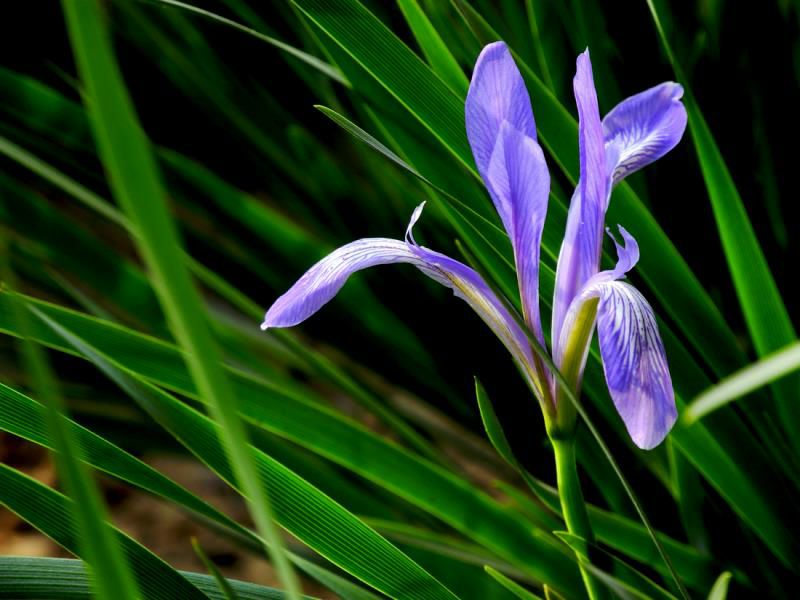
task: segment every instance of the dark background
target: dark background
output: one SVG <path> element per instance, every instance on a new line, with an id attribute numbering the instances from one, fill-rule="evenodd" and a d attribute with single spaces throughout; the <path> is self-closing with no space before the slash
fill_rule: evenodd
<path id="1" fill-rule="evenodd" d="M 800 41 L 797 12 L 777 2 L 671 2 L 671 38 L 735 182 L 796 327 L 800 289 L 796 284 L 798 249 L 798 140 L 800 136 Z M 392 277 L 383 271 L 361 274 L 381 299 L 402 319 L 409 322 L 436 361 L 436 370 L 462 402 L 431 394 L 420 381 L 408 386 L 481 431 L 472 398 L 472 377 L 477 374 L 487 385 L 517 450 L 534 472 L 552 480 L 551 466 L 539 449 L 545 441 L 541 418 L 501 347 L 466 307 L 411 275 Z M 158 46 L 146 50 L 129 40 L 137 22 L 129 18 L 127 4 L 152 15 L 165 8 L 145 3 L 110 3 L 123 71 L 145 128 L 154 142 L 195 158 L 228 181 L 252 193 L 277 198 L 286 182 L 223 121 L 214 117 L 213 89 L 189 100 L 158 67 Z M 198 18 L 197 25 L 245 91 L 250 80 L 266 86 L 292 121 L 303 124 L 340 157 L 344 182 L 339 199 L 332 197 L 330 229 L 324 233 L 333 244 L 367 236 L 396 236 L 403 232 L 404 221 L 375 224 L 367 213 L 351 210 L 349 199 L 362 183 L 361 167 L 352 160 L 354 141 L 314 110 L 315 94 L 270 47 L 241 33 Z M 737 332 L 747 335 L 689 134 L 669 156 L 647 169 L 647 178 L 636 182 L 645 187 L 650 208 Z M 59 2 L 44 0 L 13 3 L 0 24 L 3 66 L 29 74 L 73 95 L 69 79 L 75 75 Z M 611 66 L 622 96 L 610 98 L 607 89 L 598 90 L 603 113 L 624 97 L 674 77 L 660 49 L 646 2 L 599 2 L 610 39 L 601 41 L 611 49 Z M 303 326 L 304 331 L 337 347 L 390 377 L 399 373 L 389 342 L 375 344 L 358 328 L 349 328 L 334 307 Z M 208 264 L 267 307 L 281 290 L 267 287 L 236 267 L 222 263 L 215 251 L 188 236 L 187 243 Z M 252 3 L 276 32 L 290 32 L 282 3 Z M 414 47 L 395 3 L 373 3 L 386 23 Z M 274 119 L 264 104 L 264 133 L 283 139 L 289 122 Z M 281 257 L 271 256 L 259 239 L 243 242 L 254 256 L 279 263 Z M 655 514 L 655 521 L 668 529 L 679 520 L 677 514 Z M 207 213 L 235 232 L 237 226 L 209 206 Z M 198 5 L 232 17 L 218 3 L 196 1 Z M 284 284 L 289 284 L 302 273 L 286 268 Z M 563 48 L 568 64 L 580 48 Z M 646 485 L 638 485 L 639 492 L 651 506 Z M 572 108 L 568 86 L 559 95 Z M 314 177 L 314 163 L 298 165 Z M 298 156 L 297 148 L 287 148 L 287 155 Z M 15 168 L 2 158 L 0 168 Z M 713 519 L 713 497 L 707 510 Z M 715 543 L 726 543 L 724 531 Z"/>

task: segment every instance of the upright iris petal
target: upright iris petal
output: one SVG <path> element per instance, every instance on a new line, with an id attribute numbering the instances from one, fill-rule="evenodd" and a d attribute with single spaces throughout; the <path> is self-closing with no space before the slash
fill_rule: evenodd
<path id="1" fill-rule="evenodd" d="M 578 56 L 576 73 L 573 83 L 579 118 L 580 179 L 570 204 L 565 235 L 558 259 L 553 309 L 552 336 L 555 351 L 563 326 L 563 321 L 570 304 L 580 288 L 598 269 L 602 245 L 603 226 L 611 188 L 606 161 L 605 144 L 588 50 Z"/>
<path id="2" fill-rule="evenodd" d="M 510 207 L 511 220 L 507 226 L 514 250 L 518 281 L 525 319 L 540 342 L 544 344 L 538 301 L 538 277 L 541 239 L 547 208 L 550 186 L 550 177 L 541 148 L 536 141 L 513 128 L 506 120 L 502 125 L 486 176 L 486 182 L 493 195 Z"/>
<path id="3" fill-rule="evenodd" d="M 540 247 L 550 187 L 550 179 L 543 153 L 537 142 L 534 119 L 524 82 L 505 44 L 498 42 L 486 47 L 482 52 L 475 67 L 465 107 L 466 128 L 476 164 L 509 236 L 513 247 L 524 317 L 539 341 L 544 342 L 538 303 L 538 276 Z"/>
<path id="4" fill-rule="evenodd" d="M 536 139 L 536 127 L 528 93 L 520 73 L 505 43 L 497 42 L 485 46 L 478 58 L 473 73 L 465 105 L 466 130 L 479 173 L 484 177 L 503 121 L 507 121 L 515 129 L 531 138 Z"/>

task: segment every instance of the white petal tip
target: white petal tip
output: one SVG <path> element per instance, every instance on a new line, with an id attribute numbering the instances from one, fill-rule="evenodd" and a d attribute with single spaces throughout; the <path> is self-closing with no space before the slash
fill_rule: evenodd
<path id="1" fill-rule="evenodd" d="M 266 331 L 270 326 L 265 320 L 260 326 L 260 328 L 262 331 Z"/>

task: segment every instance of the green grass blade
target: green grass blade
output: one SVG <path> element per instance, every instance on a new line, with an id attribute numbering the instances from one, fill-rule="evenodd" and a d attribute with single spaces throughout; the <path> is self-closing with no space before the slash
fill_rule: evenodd
<path id="1" fill-rule="evenodd" d="M 139 0 L 147 2 L 161 4 L 187 11 L 232 28 L 265 42 L 281 50 L 307 64 L 334 81 L 346 86 L 350 85 L 338 69 L 316 57 L 273 37 L 264 34 L 220 15 L 193 5 L 175 0 Z"/>
<path id="2" fill-rule="evenodd" d="M 730 572 L 723 572 L 715 582 L 708 596 L 708 600 L 726 600 L 729 586 L 732 575 Z"/>
<path id="3" fill-rule="evenodd" d="M 558 581 L 568 588 L 573 574 L 570 562 L 562 557 L 544 554 L 547 545 L 530 536 L 528 527 L 497 502 L 462 479 L 382 438 L 313 401 L 309 401 L 284 393 L 280 389 L 230 369 L 243 412 L 251 423 L 301 445 L 363 476 L 433 515 L 542 580 Z M 125 368 L 150 381 L 202 402 L 203 398 L 197 394 L 175 347 L 120 327 L 42 302 L 29 300 L 60 325 L 82 336 L 85 341 L 104 355 L 112 356 Z M 42 343 L 61 351 L 76 351 L 57 334 L 43 323 L 32 335 Z M 0 330 L 15 333 L 4 296 L 0 291 Z"/>
<path id="4" fill-rule="evenodd" d="M 84 567 L 79 560 L 60 558 L 2 556 L 0 560 L 0 600 L 89 600 L 91 596 L 88 578 Z M 263 586 L 234 580 L 227 580 L 236 593 L 239 600 L 285 600 L 284 592 Z M 219 591 L 216 582 L 211 576 L 183 571 L 179 571 L 180 575 L 191 583 L 211 600 L 227 600 Z M 167 596 L 150 595 L 147 599 L 154 599 Z"/>
<path id="5" fill-rule="evenodd" d="M 647 0 L 659 37 L 679 81 L 684 86 L 690 133 L 697 153 L 725 255 L 744 317 L 757 354 L 763 357 L 792 343 L 797 339 L 792 322 L 748 216 L 744 204 L 717 144 L 686 79 L 662 27 L 658 12 L 652 0 Z M 800 403 L 796 402 L 800 386 L 800 377 L 794 376 L 779 382 L 773 386 L 786 435 L 795 446 L 796 451 L 800 454 L 800 438 L 797 434 L 797 425 L 800 421 Z"/>
<path id="6" fill-rule="evenodd" d="M 196 538 L 191 538 L 191 544 L 196 555 L 204 565 L 206 569 L 216 582 L 225 599 L 226 600 L 239 600 L 231 585 L 220 572 L 218 568 L 209 558 Z"/>
<path id="7" fill-rule="evenodd" d="M 251 447 L 261 484 L 277 491 L 272 498 L 277 521 L 301 541 L 351 574 L 390 596 L 399 594 L 412 599 L 453 599 L 452 594 L 424 570 L 348 511 L 288 469 L 264 453 Z M 47 319 L 47 325 L 94 364 L 128 394 L 163 427 L 210 468 L 233 487 L 241 492 L 225 454 L 218 425 L 192 408 L 155 386 L 138 379 L 109 357 L 98 351 L 79 336 L 51 319 Z"/>
<path id="8" fill-rule="evenodd" d="M 79 544 L 92 574 L 93 588 L 97 598 L 118 597 L 122 600 L 135 600 L 140 597 L 134 577 L 109 524 L 106 507 L 90 472 L 82 461 L 81 449 L 65 416 L 66 408 L 56 379 L 43 349 L 29 338 L 31 316 L 23 300 L 12 291 L 10 297 L 17 320 L 24 332 L 21 342 L 22 357 L 36 392 L 46 404 L 45 421 L 53 443 L 54 457 L 58 474 L 68 494 L 73 501 L 70 505 L 78 531 Z M 13 274 L 8 263 L 9 254 L 0 239 L 0 252 L 4 264 L 0 265 L 0 273 L 8 286 L 14 289 Z"/>
<path id="9" fill-rule="evenodd" d="M 177 232 L 166 205 L 166 196 L 149 144 L 142 131 L 114 59 L 100 3 L 92 1 L 76 3 L 67 0 L 64 4 L 66 19 L 79 70 L 90 100 L 88 113 L 94 126 L 100 155 L 109 173 L 112 191 L 140 234 L 139 249 L 156 281 L 155 287 L 173 332 L 184 347 L 187 364 L 202 395 L 209 399 L 211 412 L 220 424 L 225 447 L 237 478 L 240 482 L 257 528 L 269 545 L 268 552 L 290 599 L 300 598 L 300 585 L 285 555 L 281 538 L 273 523 L 267 491 L 260 483 L 247 444 L 247 433 L 236 412 L 236 399 L 221 367 L 219 354 L 204 317 L 201 298 L 194 287 L 184 263 Z"/>
<path id="10" fill-rule="evenodd" d="M 576 535 L 565 531 L 553 533 L 570 548 L 577 553 L 586 552 L 587 548 L 602 554 L 613 566 L 614 576 L 590 562 L 586 566 L 592 574 L 618 596 L 624 598 L 634 598 L 644 600 L 677 600 L 675 596 L 654 582 L 645 575 L 611 554 L 606 552 Z"/>
<path id="11" fill-rule="evenodd" d="M 457 93 L 466 94 L 468 86 L 468 80 L 461 68 L 416 0 L 397 0 L 400 8 L 426 59 L 435 73 Z"/>
<path id="12" fill-rule="evenodd" d="M 535 594 L 529 591 L 502 573 L 490 566 L 486 565 L 484 568 L 487 574 L 493 578 L 515 596 L 521 600 L 541 600 L 541 598 Z"/>
<path id="13" fill-rule="evenodd" d="M 0 503 L 70 552 L 85 559 L 72 515 L 74 508 L 68 498 L 11 467 L 0 464 Z M 199 600 L 207 597 L 171 567 L 128 536 L 115 529 L 117 540 L 130 564 L 143 597 L 149 600 Z"/>
<path id="14" fill-rule="evenodd" d="M 320 421 L 298 413 L 297 423 L 312 423 L 319 449 L 335 460 L 352 468 L 361 467 L 361 474 L 405 492 L 407 499 L 424 507 L 439 507 L 443 518 L 450 517 L 451 523 L 469 533 L 471 525 L 469 519 L 460 524 L 452 518 L 458 506 L 470 506 L 468 513 L 496 523 L 506 522 L 467 498 L 460 498 L 456 504 L 452 488 L 442 487 L 443 482 L 430 478 L 417 462 L 410 462 L 396 451 L 386 454 L 386 444 L 372 437 L 364 437 L 355 429 L 345 430 L 334 420 Z M 658 566 L 658 556 L 645 529 L 624 517 L 590 506 L 589 517 L 599 539 L 613 548 L 641 562 Z M 190 510 L 218 522 L 220 516 L 208 512 L 210 507 L 196 500 L 187 499 L 161 478 L 155 483 L 146 483 L 153 479 L 147 472 L 140 474 L 127 465 L 128 461 L 120 458 L 109 464 L 104 459 L 115 455 L 112 447 L 93 444 L 85 447 L 89 459 L 94 466 L 166 498 L 175 498 Z M 659 536 L 682 575 L 695 589 L 710 584 L 712 563 L 692 549 L 664 536 Z M 37 422 L 34 414 L 18 397 L 6 403 L 0 386 L 0 426 L 40 444 L 41 434 L 32 434 L 30 428 Z M 54 312 L 48 304 L 36 305 L 60 323 L 89 334 L 90 322 L 71 319 L 66 311 Z M 352 440 L 355 448 L 359 449 L 350 462 L 343 455 L 329 454 L 335 448 L 322 439 L 327 431 L 335 440 Z M 166 366 L 169 373 L 174 362 L 154 345 L 140 347 L 132 355 L 154 357 L 154 363 Z M 121 339 L 113 341 L 113 328 L 100 335 L 93 334 L 92 342 L 102 343 L 108 352 L 115 348 L 117 356 L 123 356 Z M 289 398 L 277 400 L 275 412 L 263 419 L 279 427 L 289 424 L 275 420 L 277 416 L 292 410 L 293 402 Z M 391 464 L 394 468 L 388 473 L 377 469 L 363 470 L 363 454 L 374 457 L 376 464 Z M 558 523 L 538 506 L 536 511 L 543 526 L 556 530 Z M 559 511 L 557 491 L 539 482 L 540 489 L 550 496 L 550 504 Z M 430 493 L 430 501 L 415 495 L 414 480 Z M 38 340 L 52 346 L 55 340 L 41 337 L 46 330 L 33 332 Z M 8 330 L 8 325 L 0 303 L 0 329 Z M 302 429 L 298 429 L 293 439 L 303 441 Z M 268 396 L 265 390 L 259 394 L 261 405 Z M 182 393 L 192 395 L 191 390 L 183 388 Z M 221 524 L 230 528 L 230 522 L 223 520 Z M 118 460 L 124 463 L 117 467 Z M 443 500 L 452 496 L 452 501 Z"/>
<path id="15" fill-rule="evenodd" d="M 800 342 L 796 342 L 776 352 L 767 355 L 760 360 L 732 374 L 700 394 L 692 402 L 685 410 L 682 417 L 686 423 L 690 424 L 733 401 L 794 372 L 800 368 Z"/>
<path id="16" fill-rule="evenodd" d="M 71 427 L 85 461 L 93 467 L 119 480 L 132 485 L 180 508 L 206 526 L 210 524 L 235 542 L 257 550 L 263 543 L 255 533 L 237 523 L 194 494 L 119 447 L 78 424 L 71 422 Z M 42 405 L 10 387 L 0 384 L 0 429 L 39 445 L 51 448 L 52 443 L 45 428 Z M 289 553 L 290 559 L 303 571 L 344 597 L 376 598 L 368 592 L 337 575 L 294 554 Z"/>
<path id="17" fill-rule="evenodd" d="M 312 348 L 307 348 L 296 341 L 292 332 L 280 331 L 275 334 L 296 353 L 309 363 L 316 373 L 343 387 L 395 430 L 415 448 L 430 458 L 437 456 L 429 443 L 405 422 L 353 382 L 342 370 Z M 107 201 L 21 147 L 0 136 L 0 151 L 96 212 L 122 227 L 132 235 L 137 235 L 128 218 Z M 263 313 L 261 308 L 242 295 L 218 276 L 184 253 L 184 259 L 194 275 L 209 288 L 253 319 L 260 319 Z M 382 308 L 379 302 L 370 296 L 365 288 L 351 289 L 353 304 L 365 310 L 368 304 L 376 309 L 372 312 L 377 319 L 378 331 L 384 331 L 389 324 L 397 321 L 395 316 Z M 170 166 L 187 176 L 189 172 L 198 174 L 200 168 L 190 166 L 189 161 L 180 158 L 173 153 L 162 151 L 161 156 Z M 235 207 L 240 215 L 243 211 L 250 217 L 251 222 L 262 223 L 272 215 L 266 214 L 262 207 L 251 201 Z M 215 193 L 222 202 L 231 199 L 231 190 L 216 179 L 204 178 L 204 189 Z M 416 356 L 424 356 L 425 352 L 418 343 L 406 349 Z M 297 243 L 306 249 L 313 238 L 304 233 Z M 273 229 L 282 229 L 285 234 L 288 227 L 279 221 L 271 224 Z M 27 203 L 38 203 L 38 198 L 32 197 Z M 403 335 L 394 338 L 398 344 Z"/>

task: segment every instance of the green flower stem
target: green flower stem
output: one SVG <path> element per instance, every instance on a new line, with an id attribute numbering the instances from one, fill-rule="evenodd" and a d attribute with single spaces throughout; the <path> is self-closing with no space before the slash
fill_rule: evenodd
<path id="1" fill-rule="evenodd" d="M 551 439 L 555 455 L 558 488 L 562 510 L 568 531 L 590 543 L 594 542 L 594 537 L 589 520 L 578 476 L 575 449 L 575 440 L 573 436 L 562 438 L 552 436 Z M 581 553 L 576 553 L 583 580 L 587 590 L 588 595 L 591 600 L 599 600 L 606 597 L 605 590 L 597 580 L 593 578 L 583 564 L 588 561 L 588 544 Z"/>

